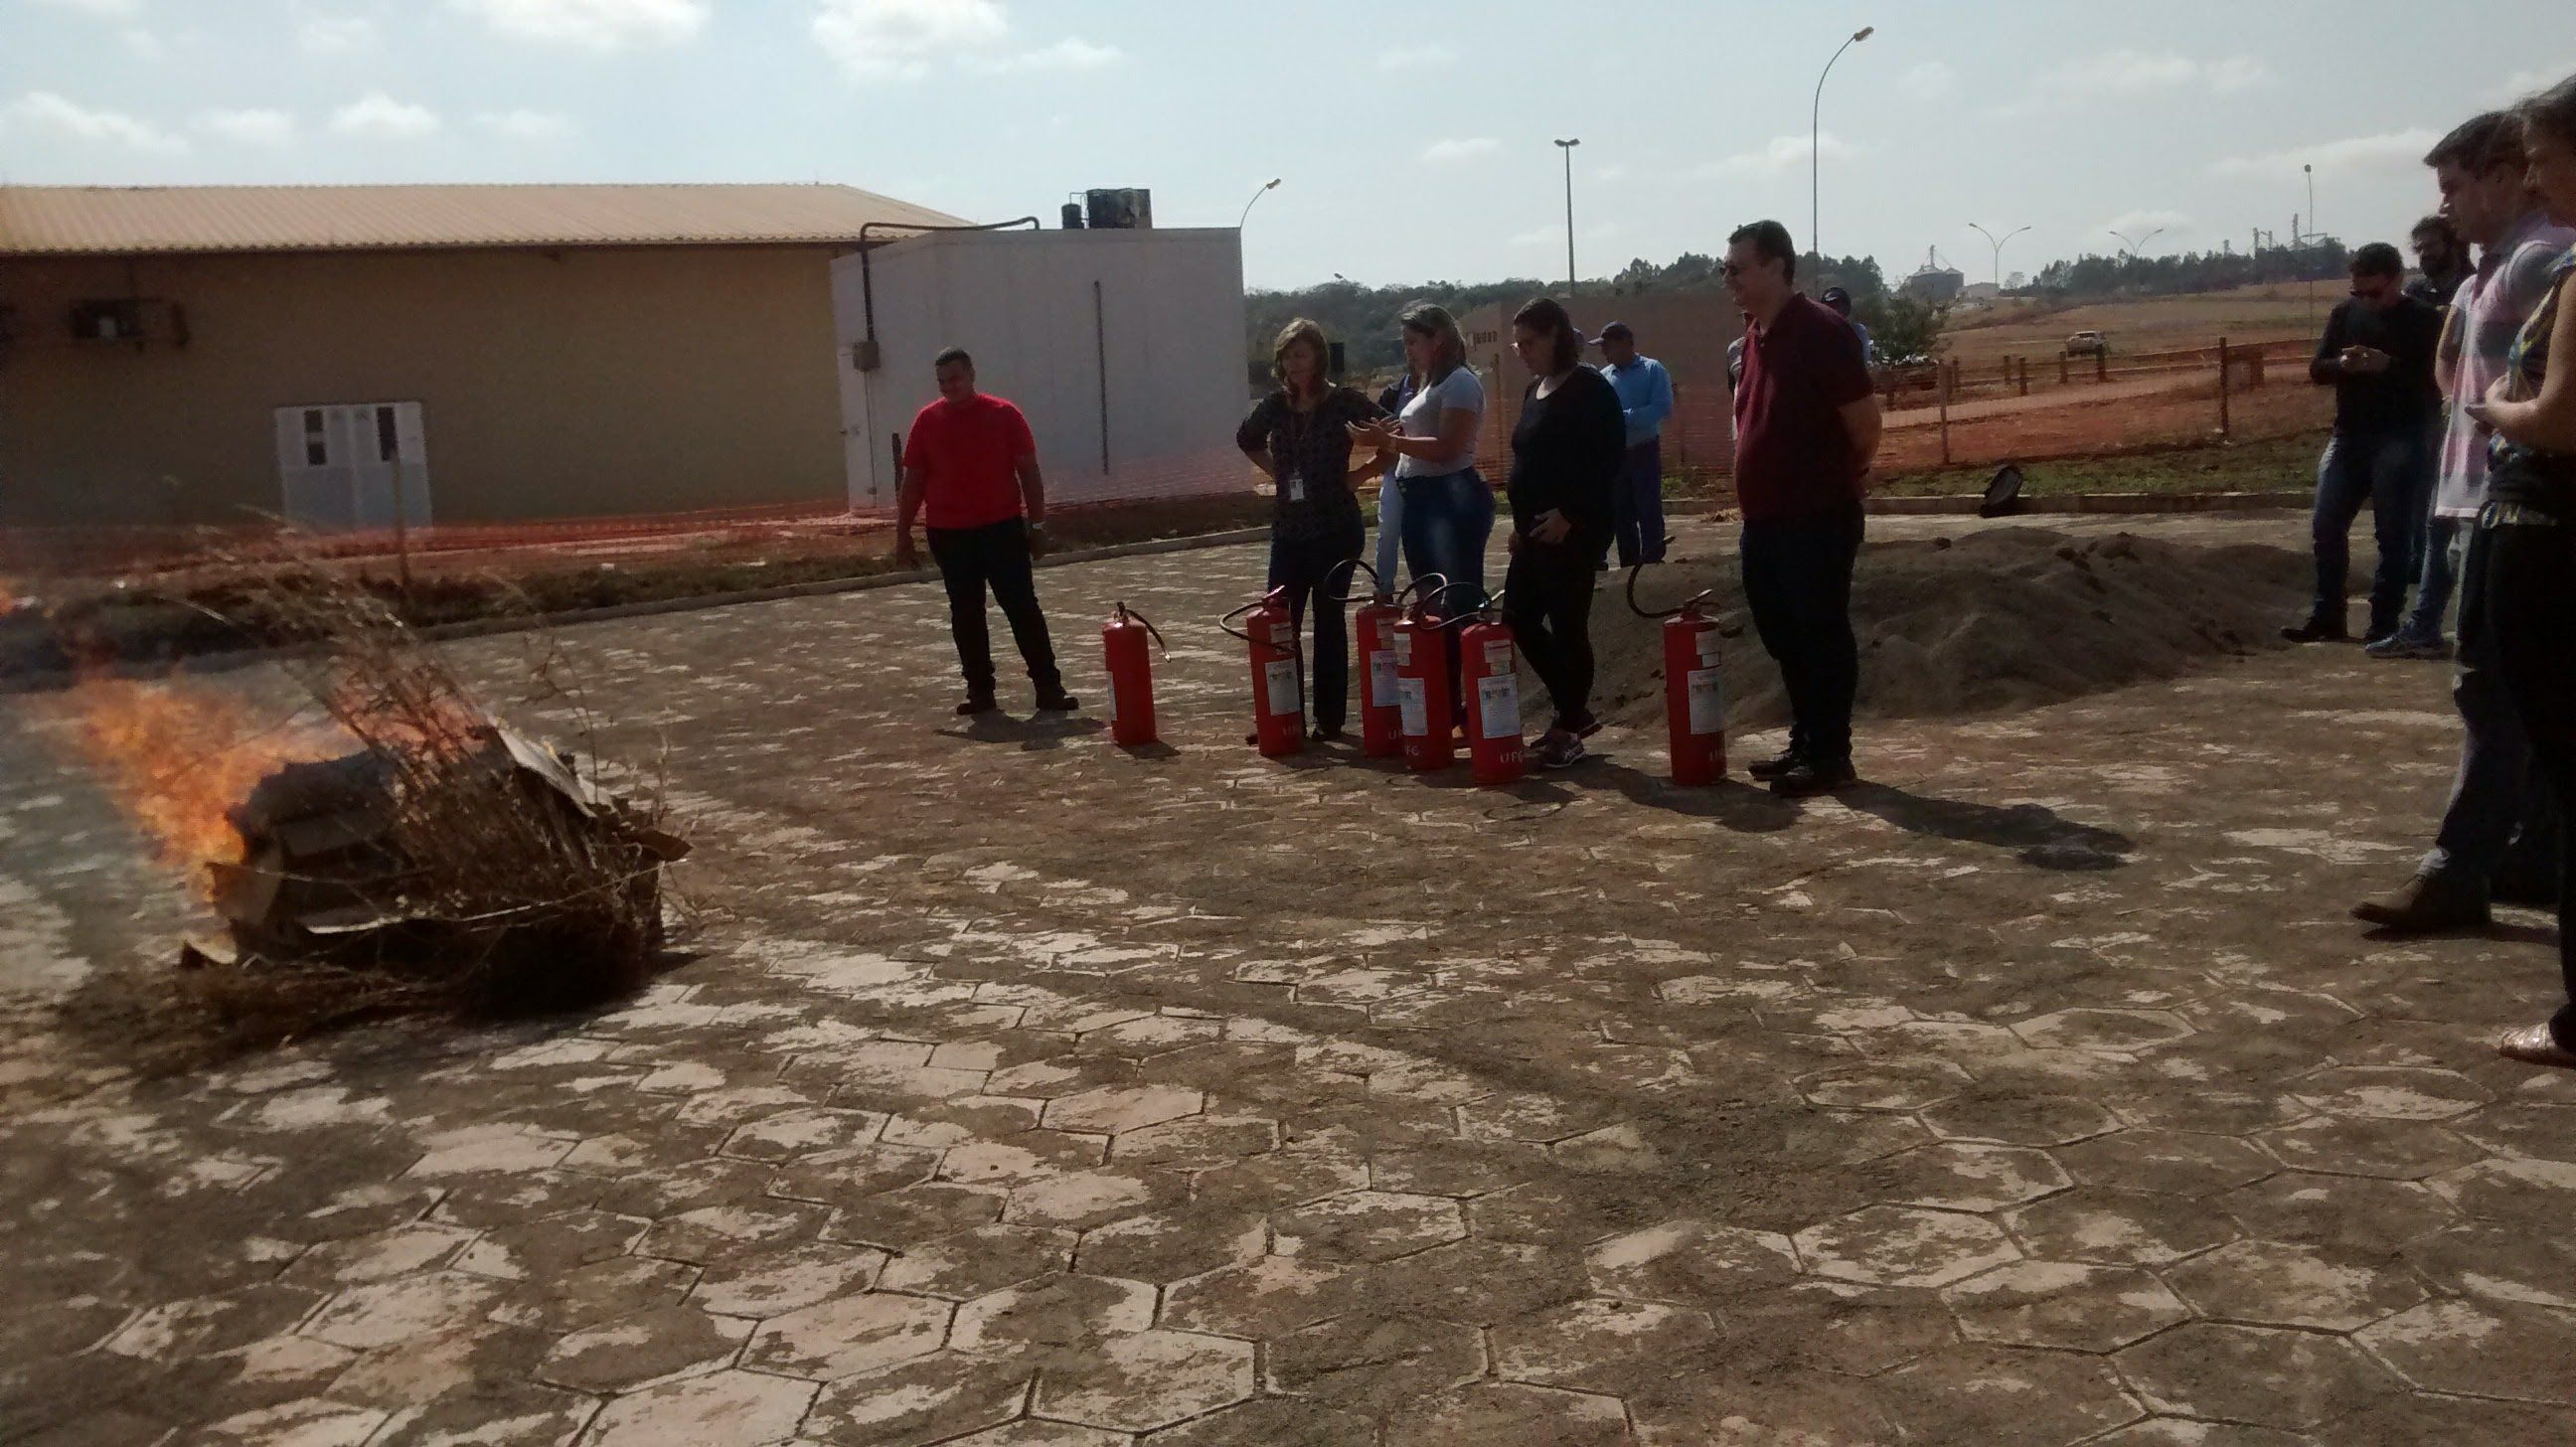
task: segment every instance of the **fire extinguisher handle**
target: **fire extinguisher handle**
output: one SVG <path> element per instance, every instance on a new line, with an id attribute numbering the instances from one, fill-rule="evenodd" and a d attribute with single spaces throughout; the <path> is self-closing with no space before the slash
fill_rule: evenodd
<path id="1" fill-rule="evenodd" d="M 1154 624 L 1142 614 L 1129 608 L 1122 600 L 1115 604 L 1115 611 L 1121 619 L 1131 618 L 1146 629 L 1164 655 L 1168 656 L 1168 645 Z"/>
<path id="2" fill-rule="evenodd" d="M 1629 567 L 1626 585 L 1626 599 L 1633 613 L 1644 619 L 1665 619 L 1693 611 L 1714 596 L 1714 590 L 1704 590 L 1672 608 L 1661 610 L 1649 610 L 1639 602 L 1637 594 L 1638 578 L 1650 563 L 1640 562 Z"/>

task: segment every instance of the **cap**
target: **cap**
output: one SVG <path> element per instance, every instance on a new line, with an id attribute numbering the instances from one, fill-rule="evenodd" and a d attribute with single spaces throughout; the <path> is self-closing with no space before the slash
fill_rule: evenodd
<path id="1" fill-rule="evenodd" d="M 1840 286 L 1826 288 L 1821 294 L 1819 300 L 1828 305 L 1838 302 L 1848 305 L 1851 301 L 1850 295 L 1846 289 Z"/>
<path id="2" fill-rule="evenodd" d="M 1613 339 L 1633 341 L 1633 331 L 1624 321 L 1613 321 L 1605 326 L 1597 337 L 1590 339 L 1594 345 Z"/>

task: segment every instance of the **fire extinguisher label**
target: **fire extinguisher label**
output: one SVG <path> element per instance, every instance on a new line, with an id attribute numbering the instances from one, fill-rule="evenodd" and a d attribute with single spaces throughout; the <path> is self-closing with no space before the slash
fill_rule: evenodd
<path id="1" fill-rule="evenodd" d="M 1708 628 L 1699 633 L 1696 640 L 1698 660 L 1703 667 L 1714 667 L 1721 660 L 1722 637 L 1715 628 Z"/>
<path id="2" fill-rule="evenodd" d="M 1413 634 L 1406 632 L 1398 632 L 1393 639 L 1393 648 L 1396 659 L 1399 665 L 1409 666 L 1412 662 L 1413 646 Z"/>
<path id="3" fill-rule="evenodd" d="M 1511 672 L 1485 676 L 1477 681 L 1481 734 L 1485 739 L 1519 738 L 1522 732 L 1516 677 Z"/>
<path id="4" fill-rule="evenodd" d="M 1715 667 L 1692 670 L 1687 676 L 1689 719 L 1689 731 L 1696 737 L 1723 733 L 1725 723 L 1725 700 L 1721 671 Z"/>
<path id="5" fill-rule="evenodd" d="M 1398 696 L 1401 715 L 1401 730 L 1406 736 L 1423 737 L 1429 735 L 1427 705 L 1423 680 L 1405 677 L 1399 681 Z"/>
<path id="6" fill-rule="evenodd" d="M 1373 650 L 1368 659 L 1370 692 L 1369 703 L 1371 707 L 1382 707 L 1396 698 L 1399 692 L 1397 662 L 1393 652 L 1386 650 Z"/>
<path id="7" fill-rule="evenodd" d="M 1516 667 L 1513 644 L 1508 640 L 1497 640 L 1486 645 L 1486 669 L 1489 674 L 1510 674 Z"/>
<path id="8" fill-rule="evenodd" d="M 1298 668 L 1293 660 L 1275 660 L 1264 664 L 1267 698 L 1272 715 L 1293 715 L 1303 711 Z"/>

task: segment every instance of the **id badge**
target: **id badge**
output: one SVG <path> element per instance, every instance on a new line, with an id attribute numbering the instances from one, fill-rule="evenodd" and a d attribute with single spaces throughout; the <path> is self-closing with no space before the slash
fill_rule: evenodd
<path id="1" fill-rule="evenodd" d="M 1283 474 L 1280 483 L 1281 493 L 1289 503 L 1302 503 L 1305 499 L 1305 488 L 1301 472 L 1292 470 Z"/>

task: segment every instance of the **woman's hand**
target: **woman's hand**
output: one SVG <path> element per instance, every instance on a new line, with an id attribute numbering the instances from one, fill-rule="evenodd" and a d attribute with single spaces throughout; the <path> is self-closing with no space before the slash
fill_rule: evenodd
<path id="1" fill-rule="evenodd" d="M 1356 446 L 1366 447 L 1381 451 L 1393 449 L 1395 435 L 1393 422 L 1385 421 L 1371 422 L 1358 422 L 1346 424 L 1346 430 Z"/>
<path id="2" fill-rule="evenodd" d="M 1549 545 L 1561 544 L 1572 535 L 1572 523 L 1562 515 L 1561 510 L 1551 509 L 1537 516 L 1528 534 L 1534 541 Z"/>

